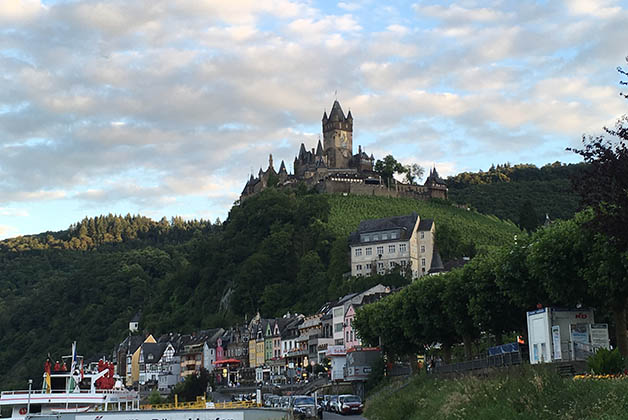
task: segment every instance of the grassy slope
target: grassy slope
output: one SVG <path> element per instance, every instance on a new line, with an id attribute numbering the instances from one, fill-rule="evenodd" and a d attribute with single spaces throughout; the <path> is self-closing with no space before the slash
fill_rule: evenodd
<path id="1" fill-rule="evenodd" d="M 385 388 L 370 398 L 366 407 L 366 417 L 370 420 L 416 420 L 463 419 L 475 420 L 530 419 L 603 419 L 607 420 L 628 418 L 628 379 L 618 380 L 574 380 L 570 378 L 561 378 L 549 367 L 533 368 L 527 365 L 490 378 L 463 377 L 459 379 L 439 379 L 423 376 L 416 377 L 404 389 Z"/>
<path id="2" fill-rule="evenodd" d="M 509 221 L 503 221 L 494 216 L 488 216 L 472 211 L 461 209 L 440 201 L 421 201 L 405 198 L 385 198 L 381 197 L 352 195 L 346 196 L 335 194 L 329 196 L 331 210 L 329 224 L 336 233 L 347 236 L 351 231 L 355 231 L 360 221 L 364 219 L 378 218 L 409 214 L 414 210 L 423 218 L 435 218 L 436 232 L 440 224 L 444 224 L 461 235 L 462 238 L 474 238 L 474 242 L 480 246 L 503 244 L 513 240 L 513 235 L 520 233 L 518 227 Z"/>
<path id="3" fill-rule="evenodd" d="M 451 188 L 449 192 L 450 200 L 457 203 L 468 204 L 482 213 L 496 215 L 504 219 L 509 219 L 516 222 L 519 220 L 521 207 L 526 200 L 531 200 L 540 222 L 544 220 L 546 213 L 552 219 L 567 219 L 573 216 L 579 207 L 579 196 L 573 191 L 569 179 L 553 179 L 551 180 L 538 180 L 503 183 L 470 185 L 465 188 L 457 189 Z"/>

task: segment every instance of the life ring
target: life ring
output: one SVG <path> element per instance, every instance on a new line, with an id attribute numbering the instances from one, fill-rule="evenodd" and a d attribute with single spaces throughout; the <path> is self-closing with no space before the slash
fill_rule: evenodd
<path id="1" fill-rule="evenodd" d="M 25 407 L 21 407 L 19 410 L 19 414 L 21 415 L 25 415 L 27 413 L 27 409 Z"/>

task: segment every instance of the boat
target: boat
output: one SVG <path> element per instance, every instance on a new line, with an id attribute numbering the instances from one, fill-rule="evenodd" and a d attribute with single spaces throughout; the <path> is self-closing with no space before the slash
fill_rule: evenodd
<path id="1" fill-rule="evenodd" d="M 6 391 L 0 392 L 0 407 L 12 406 L 11 420 L 25 420 L 27 416 L 39 415 L 43 416 L 70 413 L 76 413 L 113 410 L 139 410 L 139 394 L 133 390 L 126 390 L 121 379 L 115 375 L 112 363 L 101 361 L 89 367 L 84 368 L 83 357 L 76 354 L 76 341 L 72 346 L 72 355 L 62 357 L 63 365 L 56 363 L 53 367 L 49 358 L 44 365 L 43 385 L 41 390 L 32 390 L 32 380 L 29 381 L 29 390 Z M 70 369 L 65 368 L 70 363 Z"/>

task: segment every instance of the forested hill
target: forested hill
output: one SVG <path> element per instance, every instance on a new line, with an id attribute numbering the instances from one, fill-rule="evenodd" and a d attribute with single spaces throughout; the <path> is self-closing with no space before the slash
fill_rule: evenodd
<path id="1" fill-rule="evenodd" d="M 519 224 L 522 217 L 531 217 L 540 225 L 548 214 L 551 219 L 567 219 L 572 217 L 578 209 L 579 198 L 572 188 L 570 178 L 578 174 L 584 164 L 563 164 L 556 162 L 539 168 L 530 164 L 512 165 L 508 164 L 493 166 L 486 172 L 465 172 L 448 178 L 449 198 L 456 203 L 468 205 L 482 213 L 495 215 L 503 219 L 508 219 Z"/>
<path id="2" fill-rule="evenodd" d="M 288 310 L 312 314 L 325 302 L 347 292 L 364 288 L 381 281 L 394 286 L 401 286 L 409 281 L 396 273 L 383 278 L 348 279 L 342 275 L 349 271 L 347 235 L 364 218 L 407 214 L 413 211 L 436 220 L 437 238 L 442 254 L 448 258 L 467 255 L 480 248 L 509 241 L 520 231 L 514 224 L 437 201 L 429 202 L 371 197 L 319 195 L 302 190 L 291 192 L 269 189 L 232 208 L 225 223 L 185 222 L 177 218 L 157 222 L 141 216 L 106 216 L 84 219 L 65 231 L 11 239 L 0 242 L 0 376 L 1 389 L 22 388 L 27 378 L 35 378 L 35 386 L 40 386 L 42 364 L 48 352 L 54 358 L 67 353 L 72 341 L 77 340 L 80 353 L 92 358 L 110 353 L 126 334 L 129 319 L 138 311 L 142 312 L 141 327 L 155 335 L 171 331 L 183 332 L 228 325 L 260 311 L 263 316 L 280 316 Z"/>

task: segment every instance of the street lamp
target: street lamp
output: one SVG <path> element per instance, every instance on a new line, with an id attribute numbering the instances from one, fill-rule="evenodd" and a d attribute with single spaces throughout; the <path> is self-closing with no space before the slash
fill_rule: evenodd
<path id="1" fill-rule="evenodd" d="M 29 416 L 30 414 L 30 405 L 32 386 L 32 379 L 29 379 L 28 382 L 29 387 L 28 392 L 27 412 L 26 415 Z"/>

